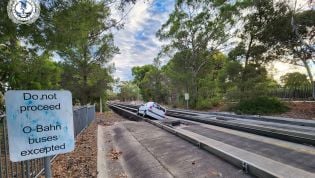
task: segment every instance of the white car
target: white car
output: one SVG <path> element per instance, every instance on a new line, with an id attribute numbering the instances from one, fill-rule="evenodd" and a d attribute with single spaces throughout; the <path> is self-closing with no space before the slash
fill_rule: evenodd
<path id="1" fill-rule="evenodd" d="M 141 115 L 145 117 L 148 116 L 155 119 L 160 120 L 165 119 L 165 117 L 166 109 L 161 106 L 158 104 L 154 102 L 149 102 L 144 104 L 143 104 L 138 108 L 137 115 Z"/>

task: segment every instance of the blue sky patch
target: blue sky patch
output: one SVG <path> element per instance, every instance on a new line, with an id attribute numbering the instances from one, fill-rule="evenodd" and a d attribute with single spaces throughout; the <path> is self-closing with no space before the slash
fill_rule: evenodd
<path id="1" fill-rule="evenodd" d="M 169 15 L 174 8 L 175 0 L 152 0 L 148 2 L 137 2 L 135 6 L 129 8 L 132 8 L 130 12 L 124 21 L 124 29 L 114 32 L 114 37 L 115 43 L 120 49 L 120 54 L 114 55 L 113 61 L 115 64 L 116 70 L 114 74 L 114 78 L 119 78 L 121 81 L 132 80 L 132 76 L 131 71 L 132 67 L 137 66 L 141 66 L 147 64 L 152 64 L 154 59 L 157 55 L 160 50 L 163 43 L 159 41 L 156 37 L 156 32 L 160 29 L 161 25 L 167 21 Z"/>

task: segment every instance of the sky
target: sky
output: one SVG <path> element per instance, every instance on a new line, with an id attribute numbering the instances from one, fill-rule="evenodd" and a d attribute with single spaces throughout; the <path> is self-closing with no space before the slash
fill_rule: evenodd
<path id="1" fill-rule="evenodd" d="M 158 40 L 155 35 L 162 25 L 168 19 L 168 15 L 173 11 L 175 0 L 149 0 L 143 1 L 139 0 L 135 5 L 131 4 L 127 6 L 124 12 L 117 11 L 114 7 L 112 11 L 113 18 L 120 20 L 124 25 L 123 29 L 113 31 L 115 44 L 120 50 L 120 54 L 115 55 L 112 61 L 115 63 L 116 70 L 113 77 L 121 79 L 120 81 L 132 80 L 133 79 L 131 71 L 132 67 L 137 66 L 141 66 L 147 64 L 152 64 L 153 60 L 157 55 L 160 50 L 163 43 Z M 305 68 L 286 64 L 278 62 L 273 64 L 272 74 L 274 78 L 279 81 L 281 75 L 283 75 L 288 72 L 301 72 L 306 74 Z M 305 9 L 302 7 L 307 7 L 308 0 L 297 0 L 297 9 Z M 164 61 L 165 64 L 168 61 Z"/>
<path id="2" fill-rule="evenodd" d="M 152 64 L 153 60 L 159 52 L 161 48 L 162 43 L 155 37 L 156 32 L 160 29 L 161 25 L 167 21 L 169 13 L 170 14 L 174 8 L 175 0 L 150 0 L 148 1 L 139 1 L 134 5 L 132 4 L 126 7 L 124 14 L 127 14 L 123 19 L 122 23 L 124 23 L 124 28 L 120 30 L 113 31 L 115 43 L 115 45 L 119 47 L 120 51 L 120 54 L 114 56 L 113 60 L 112 60 L 115 64 L 116 70 L 114 74 L 114 78 L 120 78 L 121 81 L 132 80 L 131 68 L 135 66 L 141 66 L 147 64 Z M 113 10 L 113 15 L 115 19 L 122 19 L 122 14 L 114 9 Z"/>

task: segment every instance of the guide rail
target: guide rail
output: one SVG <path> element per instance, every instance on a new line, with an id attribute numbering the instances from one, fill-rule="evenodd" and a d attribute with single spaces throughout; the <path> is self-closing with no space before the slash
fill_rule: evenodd
<path id="1" fill-rule="evenodd" d="M 315 148 L 311 146 L 307 146 L 277 139 L 263 136 L 233 129 L 225 127 L 219 127 L 215 125 L 202 123 L 190 120 L 172 117 L 168 117 L 168 121 L 175 120 L 182 122 L 181 126 L 173 126 L 162 121 L 153 120 L 141 117 L 136 115 L 137 110 L 135 107 L 131 107 L 124 105 L 112 103 L 108 105 L 111 107 L 121 108 L 120 112 L 126 112 L 170 132 L 178 136 L 219 157 L 253 175 L 260 177 L 314 177 L 315 171 L 314 167 L 315 163 Z"/>
<path id="2" fill-rule="evenodd" d="M 182 119 L 204 123 L 232 129 L 274 138 L 302 144 L 315 146 L 315 128 L 307 124 L 312 124 L 312 122 L 306 122 L 304 127 L 302 125 L 303 121 L 296 121 L 300 124 L 295 125 L 290 120 L 289 124 L 283 122 L 279 123 L 277 119 L 275 122 L 260 120 L 262 121 L 247 119 L 241 119 L 236 117 L 226 116 L 220 116 L 192 113 L 185 112 L 172 110 L 167 110 L 166 115 L 169 116 Z M 131 112 L 136 113 L 137 111 L 137 106 L 118 103 L 112 103 L 112 105 L 123 108 Z"/>

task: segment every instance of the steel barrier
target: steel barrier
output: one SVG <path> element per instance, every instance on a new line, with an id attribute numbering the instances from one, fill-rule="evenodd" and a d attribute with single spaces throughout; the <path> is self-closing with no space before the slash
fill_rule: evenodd
<path id="1" fill-rule="evenodd" d="M 16 162 L 11 162 L 9 158 L 9 151 L 7 131 L 6 123 L 6 119 L 5 115 L 0 115 L 0 158 L 1 156 L 0 163 L 0 178 L 24 178 L 37 177 L 43 172 L 44 168 L 44 158 L 30 160 L 26 161 Z M 91 122 L 95 119 L 95 105 L 90 105 L 92 106 L 76 107 L 73 110 L 74 133 L 75 137 L 80 133 L 86 128 L 88 127 Z"/>
<path id="2" fill-rule="evenodd" d="M 299 87 L 291 88 L 282 87 L 274 89 L 270 91 L 269 91 L 268 95 L 284 99 L 291 99 L 308 100 L 312 100 L 312 86 L 303 86 Z"/>

